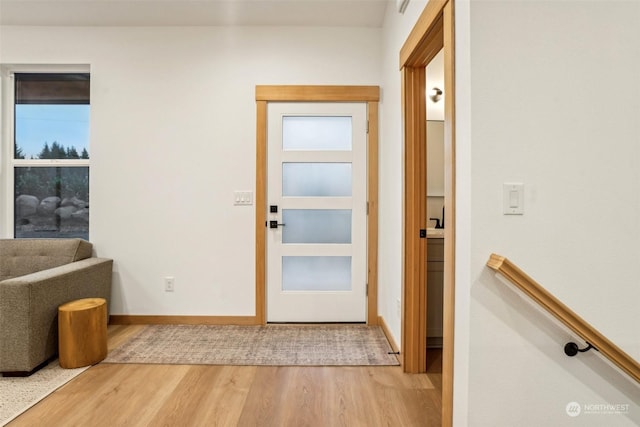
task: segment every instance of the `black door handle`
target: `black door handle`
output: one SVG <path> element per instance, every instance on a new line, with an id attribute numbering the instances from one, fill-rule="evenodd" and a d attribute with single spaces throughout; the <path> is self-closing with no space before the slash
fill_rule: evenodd
<path id="1" fill-rule="evenodd" d="M 277 223 L 279 222 L 275 220 L 271 220 L 270 222 L 269 220 L 269 228 L 273 229 L 277 229 L 280 226 L 285 226 L 285 224 L 283 223 Z"/>

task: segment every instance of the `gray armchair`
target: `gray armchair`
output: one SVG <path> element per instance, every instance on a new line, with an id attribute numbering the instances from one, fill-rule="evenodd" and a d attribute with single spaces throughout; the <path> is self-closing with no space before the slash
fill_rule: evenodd
<path id="1" fill-rule="evenodd" d="M 0 373 L 29 373 L 57 354 L 58 350 L 58 326 L 57 322 L 58 306 L 69 301 L 82 298 L 97 297 L 105 298 L 109 307 L 112 279 L 112 260 L 92 257 L 92 243 L 79 239 L 0 239 Z"/>

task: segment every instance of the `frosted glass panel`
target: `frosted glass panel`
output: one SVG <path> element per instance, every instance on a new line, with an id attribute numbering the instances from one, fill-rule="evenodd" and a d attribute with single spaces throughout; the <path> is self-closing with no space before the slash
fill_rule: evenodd
<path id="1" fill-rule="evenodd" d="M 287 291 L 347 291 L 351 290 L 351 257 L 347 256 L 324 256 L 320 257 L 302 256 L 286 256 L 282 258 L 282 290 Z"/>
<path id="2" fill-rule="evenodd" d="M 308 150 L 312 151 L 316 150 L 329 151 L 350 151 L 352 148 L 352 117 L 300 116 L 284 116 L 282 125 L 283 137 L 283 150 Z"/>
<path id="3" fill-rule="evenodd" d="M 352 195 L 352 175 L 350 163 L 283 163 L 283 187 L 282 192 L 283 196 L 316 197 L 347 197 Z"/>
<path id="4" fill-rule="evenodd" d="M 321 243 L 342 244 L 351 243 L 351 222 L 352 214 L 351 209 L 341 210 L 284 209 L 282 221 L 285 225 L 283 228 L 282 243 Z"/>

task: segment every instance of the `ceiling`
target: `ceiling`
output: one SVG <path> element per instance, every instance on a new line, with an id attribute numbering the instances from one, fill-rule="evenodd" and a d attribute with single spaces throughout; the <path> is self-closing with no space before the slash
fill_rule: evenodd
<path id="1" fill-rule="evenodd" d="M 0 25 L 84 26 L 194 26 L 217 25 L 232 26 L 236 25 L 299 26 L 335 26 L 382 27 L 385 11 L 389 0 L 0 0 Z"/>

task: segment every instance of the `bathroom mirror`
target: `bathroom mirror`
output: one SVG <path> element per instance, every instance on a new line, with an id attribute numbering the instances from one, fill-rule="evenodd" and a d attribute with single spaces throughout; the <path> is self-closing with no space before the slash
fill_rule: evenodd
<path id="1" fill-rule="evenodd" d="M 434 197 L 444 197 L 444 121 L 436 120 L 427 120 L 427 196 Z"/>

